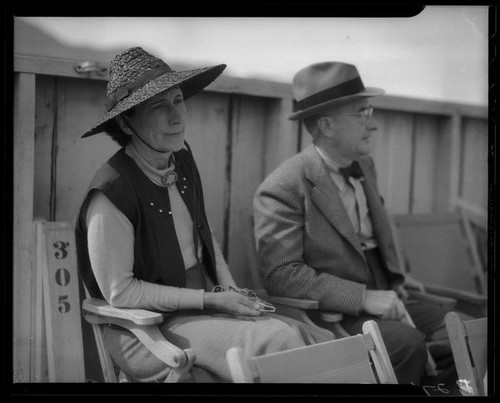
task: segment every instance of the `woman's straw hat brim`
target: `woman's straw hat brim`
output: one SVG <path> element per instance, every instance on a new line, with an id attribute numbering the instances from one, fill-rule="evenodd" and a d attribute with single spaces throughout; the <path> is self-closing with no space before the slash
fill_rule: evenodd
<path id="1" fill-rule="evenodd" d="M 179 71 L 173 71 L 160 75 L 118 102 L 110 111 L 106 112 L 103 118 L 91 129 L 81 136 L 83 138 L 88 137 L 106 130 L 106 125 L 117 116 L 152 97 L 162 92 L 177 86 L 183 91 L 184 99 L 188 99 L 190 97 L 201 91 L 218 77 L 226 67 L 225 63 L 219 65 L 198 69 Z"/>

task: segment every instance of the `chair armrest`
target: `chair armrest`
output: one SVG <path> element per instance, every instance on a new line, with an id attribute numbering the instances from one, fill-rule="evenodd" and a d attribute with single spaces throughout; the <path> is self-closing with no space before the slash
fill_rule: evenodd
<path id="1" fill-rule="evenodd" d="M 163 314 L 142 309 L 124 308 L 118 308 L 113 306 L 102 300 L 94 298 L 83 300 L 82 308 L 84 312 L 88 312 L 103 317 L 108 318 L 123 319 L 131 322 L 137 325 L 143 325 L 141 326 L 160 324 L 163 320 Z"/>
<path id="2" fill-rule="evenodd" d="M 343 314 L 341 313 L 336 312 L 332 311 L 320 311 L 320 318 L 325 322 L 333 323 L 342 321 L 343 319 Z"/>
<path id="3" fill-rule="evenodd" d="M 266 296 L 265 299 L 271 303 L 274 304 L 284 305 L 301 309 L 308 310 L 315 310 L 319 309 L 319 302 L 315 300 L 301 299 L 286 297 L 270 296 Z"/>
<path id="4" fill-rule="evenodd" d="M 433 285 L 425 285 L 425 290 L 429 293 L 447 297 L 453 298 L 459 301 L 464 301 L 473 304 L 479 305 L 483 305 L 487 303 L 487 298 L 486 296 L 475 293 L 445 287 Z"/>
<path id="5" fill-rule="evenodd" d="M 285 297 L 267 296 L 267 300 L 273 304 L 282 305 L 295 308 L 306 310 L 319 310 L 319 303 L 317 300 L 301 299 Z M 343 318 L 343 314 L 338 312 L 330 311 L 320 311 L 320 316 L 323 321 L 328 322 L 340 322 Z"/>
<path id="6" fill-rule="evenodd" d="M 155 356 L 168 365 L 174 368 L 183 367 L 182 372 L 174 376 L 181 376 L 193 365 L 195 357 L 194 352 L 190 349 L 183 350 L 165 339 L 158 326 L 163 320 L 163 315 L 159 313 L 140 309 L 120 308 L 114 307 L 110 305 L 105 301 L 99 299 L 91 298 L 83 301 L 82 306 L 83 315 L 87 322 L 94 325 L 110 324 L 122 327 L 132 332 L 151 352 Z"/>
<path id="7" fill-rule="evenodd" d="M 442 306 L 447 309 L 455 309 L 458 301 L 454 298 L 447 297 L 434 294 L 431 293 L 408 289 L 408 293 L 410 298 L 422 301 L 426 301 L 430 302 L 435 303 Z"/>
<path id="8" fill-rule="evenodd" d="M 296 308 L 300 310 L 319 310 L 319 301 L 315 300 L 294 298 L 286 297 L 281 297 L 269 295 L 263 290 L 259 290 L 258 295 L 268 301 L 272 304 L 288 308 Z M 320 317 L 323 321 L 332 323 L 336 323 L 340 322 L 343 318 L 343 314 L 338 312 L 330 311 L 320 311 Z M 301 319 L 305 321 L 306 314 L 301 315 Z M 291 310 L 285 309 L 289 315 Z M 308 319 L 306 323 L 312 323 Z"/>

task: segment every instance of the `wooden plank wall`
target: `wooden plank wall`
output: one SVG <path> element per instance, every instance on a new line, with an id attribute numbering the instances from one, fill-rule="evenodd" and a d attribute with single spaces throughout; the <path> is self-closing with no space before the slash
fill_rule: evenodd
<path id="1" fill-rule="evenodd" d="M 208 216 L 215 236 L 225 255 L 234 267 L 234 275 L 242 285 L 250 287 L 254 281 L 247 269 L 247 244 L 254 240 L 250 220 L 253 194 L 263 178 L 283 160 L 297 151 L 297 136 L 288 131 L 295 126 L 282 118 L 291 110 L 291 101 L 285 102 L 280 99 L 213 92 L 206 92 L 187 101 L 189 119 L 186 136 L 198 163 L 203 183 Z M 104 83 L 99 81 L 41 76 L 37 83 L 36 160 L 35 215 L 50 220 L 65 221 L 74 219 L 85 191 L 98 167 L 119 148 L 107 136 L 101 133 L 89 139 L 80 139 L 80 135 L 101 117 L 102 94 L 104 90 Z"/>
<path id="2" fill-rule="evenodd" d="M 253 195 L 259 183 L 281 162 L 307 146 L 311 140 L 305 129 L 287 119 L 293 104 L 290 88 L 281 84 L 223 77 L 203 93 L 187 101 L 189 120 L 186 137 L 192 148 L 202 177 L 208 216 L 214 233 L 229 263 L 238 284 L 243 287 L 259 288 L 261 281 L 249 269 L 249 243 L 253 241 L 251 221 Z M 93 73 L 81 78 L 74 72 L 74 62 L 16 58 L 15 70 L 21 72 L 16 88 L 16 116 L 30 117 L 30 104 L 35 113 L 29 129 L 30 120 L 17 119 L 15 156 L 28 162 L 20 165 L 16 175 L 18 186 L 15 203 L 28 203 L 17 216 L 15 262 L 15 268 L 31 258 L 32 235 L 27 230 L 35 216 L 51 221 L 66 221 L 74 218 L 86 189 L 98 167 L 119 148 L 104 133 L 88 139 L 80 139 L 81 134 L 102 117 L 105 81 Z M 380 191 L 391 213 L 415 213 L 449 211 L 458 205 L 465 205 L 486 218 L 488 130 L 486 109 L 387 96 L 374 99 L 379 127 L 374 137 L 373 155 L 377 168 Z M 17 367 L 24 368 L 29 364 L 29 353 L 24 349 L 30 330 L 29 317 L 16 324 Z M 16 272 L 14 296 L 27 311 L 32 296 L 23 284 L 31 284 L 31 269 L 25 268 Z M 20 369 L 18 379 L 28 380 L 29 376 Z"/>
<path id="3" fill-rule="evenodd" d="M 119 148 L 108 136 L 96 135 L 96 141 L 92 138 L 86 141 L 79 138 L 83 133 L 102 117 L 102 106 L 105 84 L 101 81 L 39 76 L 37 82 L 37 108 L 35 132 L 37 150 L 35 159 L 37 168 L 36 173 L 38 182 L 35 189 L 35 215 L 50 221 L 67 221 L 74 217 L 87 187 L 97 168 Z"/>
<path id="4" fill-rule="evenodd" d="M 461 149 L 460 162 L 461 168 L 458 194 L 463 203 L 468 205 L 470 209 L 479 214 L 483 213 L 487 204 L 487 192 L 485 191 L 488 187 L 488 127 L 486 121 L 472 118 L 467 118 L 463 120 L 461 138 Z"/>
<path id="5" fill-rule="evenodd" d="M 384 199 L 386 206 L 393 212 L 408 212 L 410 207 L 411 187 L 412 158 L 411 158 L 413 150 L 412 141 L 414 118 L 412 114 L 406 112 L 390 113 L 384 110 L 376 110 L 376 115 L 374 115 L 378 123 L 378 129 L 373 138 L 373 157 L 378 174 L 379 191 Z"/>
<path id="6" fill-rule="evenodd" d="M 233 267 L 236 278 L 242 286 L 253 286 L 255 279 L 249 274 L 246 266 L 248 242 L 253 241 L 250 225 L 253 195 L 259 183 L 282 161 L 310 144 L 310 135 L 297 124 L 286 119 L 292 108 L 291 99 L 207 91 L 187 101 L 189 119 L 186 137 L 198 162 L 204 186 L 207 209 L 213 231 L 225 255 Z M 449 183 L 454 177 L 458 178 L 456 199 L 463 200 L 475 209 L 485 211 L 487 198 L 487 124 L 485 120 L 474 118 L 463 119 L 459 141 L 459 173 L 451 170 L 453 125 L 448 116 L 392 110 L 383 107 L 376 110 L 378 128 L 373 138 L 374 146 L 372 154 L 377 168 L 380 191 L 391 213 L 419 213 L 450 210 L 450 205 L 443 200 L 449 198 L 452 187 Z M 80 139 L 80 134 L 101 118 L 104 81 L 60 77 L 40 76 L 37 81 L 36 92 L 35 215 L 50 220 L 65 221 L 74 218 L 87 186 L 96 170 L 119 147 L 107 136 L 101 133 L 90 139 Z M 448 183 L 448 189 L 443 188 L 443 183 Z"/>
<path id="7" fill-rule="evenodd" d="M 35 75 L 28 73 L 14 74 L 14 119 L 13 123 L 14 139 L 13 169 L 16 174 L 13 183 L 13 231 L 15 235 L 13 241 L 13 287 L 14 291 L 12 303 L 13 309 L 13 348 L 12 352 L 13 372 L 13 382 L 24 382 L 31 378 L 34 367 L 35 355 L 34 347 L 31 341 L 35 334 L 35 299 L 30 296 L 35 295 L 36 283 L 33 268 L 34 245 L 32 241 L 33 235 L 34 162 L 35 144 L 32 132 L 35 120 Z"/>

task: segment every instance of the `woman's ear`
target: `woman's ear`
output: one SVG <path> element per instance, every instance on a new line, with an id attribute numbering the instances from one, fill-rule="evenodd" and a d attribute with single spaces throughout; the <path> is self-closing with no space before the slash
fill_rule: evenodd
<path id="1" fill-rule="evenodd" d="M 115 119 L 117 123 L 123 132 L 128 135 L 133 135 L 132 131 L 122 115 L 121 113 L 120 115 L 116 116 Z"/>

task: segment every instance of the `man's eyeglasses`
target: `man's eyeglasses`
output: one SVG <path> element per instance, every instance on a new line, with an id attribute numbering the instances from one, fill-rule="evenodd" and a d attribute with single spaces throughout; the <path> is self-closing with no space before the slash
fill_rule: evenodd
<path id="1" fill-rule="evenodd" d="M 354 116 L 358 116 L 362 118 L 362 124 L 365 124 L 370 118 L 373 114 L 373 112 L 374 108 L 371 106 L 367 106 L 369 107 L 364 108 L 359 112 L 353 113 L 349 113 L 346 115 Z"/>

